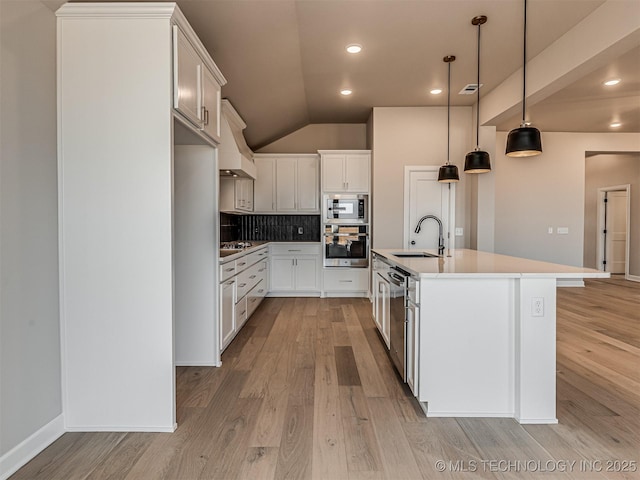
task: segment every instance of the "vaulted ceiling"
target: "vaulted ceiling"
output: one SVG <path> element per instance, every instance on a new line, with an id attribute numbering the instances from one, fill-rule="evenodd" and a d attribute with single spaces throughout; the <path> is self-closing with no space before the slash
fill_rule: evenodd
<path id="1" fill-rule="evenodd" d="M 471 24 L 472 17 L 485 14 L 489 20 L 482 26 L 481 95 L 486 96 L 522 67 L 523 0 L 179 0 L 178 4 L 228 81 L 222 95 L 230 100 L 247 124 L 245 136 L 249 145 L 256 149 L 310 123 L 365 123 L 373 106 L 421 106 L 446 105 L 447 66 L 442 60 L 445 55 L 454 55 L 458 58 L 451 66 L 451 101 L 454 106 L 475 104 L 475 95 L 457 94 L 464 86 L 476 81 L 477 28 Z M 600 132 L 611 131 L 609 124 L 616 118 L 624 124 L 615 131 L 640 132 L 640 26 L 638 19 L 638 31 L 621 47 L 604 53 L 577 78 L 554 93 L 529 104 L 529 116 L 542 131 L 575 131 Z M 597 15 L 606 0 L 530 0 L 528 10 L 528 58 L 532 59 L 591 16 Z M 498 118 L 492 123 L 501 131 L 519 126 L 519 112 L 513 112 L 507 117 Z M 622 3 L 627 14 L 640 19 L 640 0 L 607 0 Z M 616 88 L 604 89 L 601 82 L 613 76 L 623 79 Z M 345 46 L 353 43 L 363 45 L 363 51 L 356 55 L 346 53 Z M 432 95 L 428 92 L 437 86 L 446 90 L 442 95 Z M 344 87 L 354 91 L 348 98 L 338 94 Z"/>

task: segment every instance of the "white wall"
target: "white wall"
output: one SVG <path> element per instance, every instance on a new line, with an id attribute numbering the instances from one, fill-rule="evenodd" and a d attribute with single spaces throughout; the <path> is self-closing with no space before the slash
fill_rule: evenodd
<path id="1" fill-rule="evenodd" d="M 583 266 L 583 254 L 585 170 L 585 152 L 640 152 L 640 134 L 608 133 L 598 134 L 588 133 L 542 133 L 543 155 L 526 158 L 510 158 L 503 155 L 507 132 L 497 132 L 494 162 L 495 198 L 495 252 L 504 254 L 577 266 Z M 569 227 L 569 235 L 557 235 L 556 227 Z M 478 223 L 485 221 L 484 212 L 479 211 Z M 546 233 L 549 227 L 553 228 L 554 234 Z"/>
<path id="2" fill-rule="evenodd" d="M 376 248 L 401 248 L 403 240 L 403 213 L 404 167 L 410 165 L 431 165 L 440 166 L 446 162 L 447 154 L 447 107 L 375 107 L 372 116 L 373 143 L 372 160 L 372 191 L 373 201 L 372 246 Z M 465 227 L 465 232 L 469 231 L 467 213 L 469 205 L 468 185 L 472 179 L 463 173 L 464 157 L 473 147 L 471 107 L 451 107 L 451 150 L 450 155 L 451 163 L 458 165 L 461 180 L 456 186 L 456 226 Z M 460 248 L 467 246 L 467 237 L 457 237 L 455 247 Z"/>
<path id="3" fill-rule="evenodd" d="M 596 268 L 596 248 L 598 232 L 597 221 L 598 189 L 604 187 L 609 187 L 629 184 L 631 188 L 631 218 L 629 260 L 630 274 L 640 277 L 640 152 L 632 154 L 602 154 L 586 157 L 585 188 L 585 217 L 584 240 L 584 267 Z"/>
<path id="4" fill-rule="evenodd" d="M 56 25 L 54 13 L 38 1 L 4 1 L 0 1 L 0 96 L 1 100 L 0 135 L 0 270 L 1 277 L 0 302 L 0 457 L 3 469 L 8 467 L 6 453 L 62 414 L 58 292 L 56 123 L 55 32 Z"/>
<path id="5" fill-rule="evenodd" d="M 310 124 L 257 150 L 258 153 L 315 153 L 319 150 L 359 150 L 366 149 L 366 124 Z"/>

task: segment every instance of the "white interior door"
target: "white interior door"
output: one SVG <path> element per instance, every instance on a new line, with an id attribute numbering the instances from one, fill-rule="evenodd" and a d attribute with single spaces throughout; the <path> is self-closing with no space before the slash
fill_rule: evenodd
<path id="1" fill-rule="evenodd" d="M 453 200 L 455 196 L 455 185 L 438 183 L 437 179 L 438 173 L 438 167 L 407 167 L 405 178 L 405 232 L 404 236 L 405 248 L 418 249 L 438 249 L 439 225 L 434 219 L 427 219 L 422 223 L 420 232 L 416 234 L 415 229 L 420 219 L 426 215 L 434 215 L 442 221 L 445 248 L 449 248 L 450 227 L 454 222 L 451 216 L 455 210 L 453 206 Z"/>
<path id="2" fill-rule="evenodd" d="M 612 191 L 607 193 L 606 235 L 605 248 L 605 257 L 607 260 L 607 266 L 606 271 L 613 273 L 624 274 L 626 265 L 627 213 L 627 191 Z"/>

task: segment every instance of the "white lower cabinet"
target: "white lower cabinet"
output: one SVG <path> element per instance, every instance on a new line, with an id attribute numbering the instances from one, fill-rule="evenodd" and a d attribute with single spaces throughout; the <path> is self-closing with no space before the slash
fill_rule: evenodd
<path id="1" fill-rule="evenodd" d="M 220 346 L 221 352 L 227 347 L 266 295 L 268 278 L 268 250 L 265 246 L 220 265 Z"/>
<path id="2" fill-rule="evenodd" d="M 228 345 L 235 335 L 236 328 L 235 313 L 236 283 L 235 279 L 224 281 L 220 286 L 220 306 L 221 310 L 220 321 L 220 348 L 223 349 Z"/>
<path id="3" fill-rule="evenodd" d="M 290 295 L 293 291 L 297 295 L 320 296 L 320 265 L 321 259 L 320 244 L 273 243 L 270 247 L 270 295 L 279 296 Z"/>
<path id="4" fill-rule="evenodd" d="M 323 292 L 324 296 L 367 296 L 369 288 L 369 268 L 353 268 L 331 267 L 323 269 Z"/>
<path id="5" fill-rule="evenodd" d="M 373 279 L 374 313 L 374 320 L 388 349 L 390 345 L 390 285 L 388 280 L 380 273 L 375 273 Z"/>

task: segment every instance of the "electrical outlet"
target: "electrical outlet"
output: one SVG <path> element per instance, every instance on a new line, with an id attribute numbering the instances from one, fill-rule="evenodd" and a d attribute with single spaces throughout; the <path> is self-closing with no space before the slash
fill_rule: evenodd
<path id="1" fill-rule="evenodd" d="M 301 235 L 303 234 L 303 227 L 298 227 L 298 234 Z"/>
<path id="2" fill-rule="evenodd" d="M 543 317 L 544 315 L 544 298 L 542 297 L 533 297 L 532 299 L 531 310 L 531 315 L 535 317 Z"/>
<path id="3" fill-rule="evenodd" d="M 456 227 L 455 230 L 455 236 L 463 236 L 463 228 L 461 227 Z"/>
<path id="4" fill-rule="evenodd" d="M 553 234 L 553 227 L 548 227 L 548 234 Z"/>

